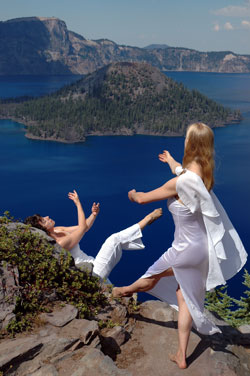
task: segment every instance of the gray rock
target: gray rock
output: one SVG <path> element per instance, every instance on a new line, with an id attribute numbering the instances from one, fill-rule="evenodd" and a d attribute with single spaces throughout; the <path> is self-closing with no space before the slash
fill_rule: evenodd
<path id="1" fill-rule="evenodd" d="M 56 369 L 53 365 L 45 365 L 35 372 L 31 374 L 26 374 L 26 376 L 58 376 L 58 373 Z"/>
<path id="2" fill-rule="evenodd" d="M 126 307 L 120 304 L 119 303 L 113 310 L 111 314 L 111 318 L 112 322 L 116 324 L 124 325 L 126 324 L 128 320 L 127 318 L 128 312 Z"/>
<path id="3" fill-rule="evenodd" d="M 41 338 L 43 345 L 39 354 L 35 358 L 31 360 L 23 361 L 17 369 L 15 376 L 25 376 L 31 374 L 39 369 L 49 362 L 52 362 L 52 360 L 62 353 L 63 353 L 73 346 L 77 339 L 60 338 L 57 334 L 54 333 L 46 337 Z"/>
<path id="4" fill-rule="evenodd" d="M 116 326 L 104 332 L 106 333 L 101 336 L 104 337 L 107 341 L 109 338 L 113 338 L 116 342 L 118 346 L 120 346 L 125 343 L 126 339 L 128 338 L 127 333 L 122 326 Z"/>
<path id="5" fill-rule="evenodd" d="M 74 372 L 73 372 L 71 376 L 133 376 L 130 372 L 126 370 L 117 368 L 115 364 L 109 357 L 104 355 L 100 350 L 96 349 L 90 349 L 86 355 L 82 357 L 78 364 L 78 369 Z"/>
<path id="6" fill-rule="evenodd" d="M 17 297 L 20 295 L 19 276 L 18 269 L 8 264 L 6 265 L 2 262 L 0 265 L 0 330 L 5 329 L 10 322 L 15 319 L 15 315 L 13 312 L 15 309 Z"/>
<path id="7" fill-rule="evenodd" d="M 65 325 L 69 322 L 76 318 L 78 312 L 77 308 L 71 305 L 67 304 L 61 309 L 56 311 L 54 311 L 51 313 L 43 313 L 40 315 L 40 319 L 55 326 L 61 327 Z"/>
<path id="8" fill-rule="evenodd" d="M 25 361 L 20 364 L 17 368 L 12 371 L 12 369 L 11 368 L 8 374 L 10 376 L 26 376 L 32 374 L 41 368 L 44 364 L 39 358 L 39 356 L 31 360 Z"/>
<path id="9" fill-rule="evenodd" d="M 159 321 L 163 323 L 165 322 L 170 324 L 174 327 L 175 327 L 174 323 L 177 319 L 177 313 L 168 303 L 159 301 L 158 300 L 154 300 L 150 301 L 150 300 L 141 304 L 140 309 L 140 314 L 143 315 L 144 319 L 154 320 Z"/>
<path id="10" fill-rule="evenodd" d="M 250 356 L 243 347 L 232 345 L 232 341 L 237 341 L 236 333 L 240 334 L 236 329 L 232 328 L 233 338 L 229 339 L 229 334 L 228 324 L 223 323 L 222 327 L 227 331 L 227 337 L 223 334 L 208 336 L 199 335 L 196 331 L 192 330 L 190 334 L 187 357 L 188 368 L 184 371 L 179 369 L 177 365 L 169 360 L 168 354 L 174 354 L 178 347 L 178 335 L 175 322 L 177 317 L 176 311 L 167 304 L 159 301 L 149 301 L 142 304 L 136 323 L 131 340 L 127 341 L 121 348 L 122 352 L 117 356 L 116 363 L 118 367 L 125 368 L 131 372 L 133 376 L 149 376 L 154 375 L 161 376 L 165 375 L 178 376 L 184 374 L 188 376 L 249 376 L 250 372 Z"/>
<path id="11" fill-rule="evenodd" d="M 30 231 L 34 233 L 36 233 L 47 240 L 47 241 L 51 243 L 55 243 L 55 240 L 51 237 L 44 231 L 40 229 L 34 227 L 30 227 Z M 10 231 L 13 231 L 17 229 L 23 228 L 24 229 L 28 227 L 28 226 L 21 222 L 11 222 L 3 225 Z"/>
<path id="12" fill-rule="evenodd" d="M 44 347 L 43 345 L 43 349 L 39 355 L 39 359 L 46 360 L 52 357 L 54 357 L 72 347 L 77 341 L 77 339 L 75 339 L 63 338 L 58 336 L 54 336 L 53 340 L 46 340 L 46 342 L 43 341 Z"/>
<path id="13" fill-rule="evenodd" d="M 239 327 L 238 328 L 239 331 L 244 334 L 250 334 L 250 325 L 244 324 L 246 325 L 242 325 Z"/>
<path id="14" fill-rule="evenodd" d="M 4 368 L 10 365 L 14 366 L 28 359 L 32 358 L 40 352 L 43 346 L 42 341 L 36 336 L 32 335 L 27 337 L 16 339 L 3 341 L 0 345 L 0 367 Z"/>
<path id="15" fill-rule="evenodd" d="M 81 342 L 85 345 L 89 345 L 92 341 L 95 337 L 96 338 L 99 332 L 99 328 L 97 322 L 93 320 L 79 319 L 74 319 L 68 324 L 60 331 L 60 335 L 68 338 L 72 338 L 73 337 L 81 340 Z"/>
<path id="16" fill-rule="evenodd" d="M 129 333 L 122 327 L 120 326 L 115 326 L 114 328 L 108 329 L 103 330 L 101 336 L 100 335 L 101 341 L 101 346 L 102 344 L 101 350 L 102 350 L 104 354 L 110 356 L 114 361 L 116 358 L 117 354 L 121 352 L 120 346 L 126 342 L 130 337 Z"/>

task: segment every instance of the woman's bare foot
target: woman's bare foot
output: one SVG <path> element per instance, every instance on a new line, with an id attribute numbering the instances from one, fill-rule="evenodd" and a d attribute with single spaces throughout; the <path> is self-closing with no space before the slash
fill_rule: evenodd
<path id="1" fill-rule="evenodd" d="M 157 208 L 159 209 L 156 209 L 147 215 L 139 222 L 138 223 L 142 231 L 147 225 L 148 225 L 152 223 L 160 217 L 161 217 L 163 213 L 162 212 L 162 208 Z"/>
<path id="2" fill-rule="evenodd" d="M 176 363 L 180 369 L 184 369 L 187 368 L 187 365 L 185 357 L 184 357 L 179 353 L 178 352 L 175 354 L 169 354 L 169 356 L 170 360 Z"/>
<path id="3" fill-rule="evenodd" d="M 126 292 L 124 287 L 114 287 L 112 290 L 112 296 L 115 298 L 128 297 L 130 297 L 134 294 L 132 293 L 128 293 Z"/>
<path id="4" fill-rule="evenodd" d="M 148 225 L 153 223 L 156 220 L 161 217 L 163 213 L 162 208 L 157 208 L 159 209 L 156 209 L 150 213 L 145 217 L 148 221 Z"/>

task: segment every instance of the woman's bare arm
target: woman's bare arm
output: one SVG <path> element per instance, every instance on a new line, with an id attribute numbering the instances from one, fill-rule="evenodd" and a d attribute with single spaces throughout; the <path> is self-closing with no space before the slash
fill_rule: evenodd
<path id="1" fill-rule="evenodd" d="M 87 231 L 91 228 L 96 218 L 99 213 L 100 209 L 100 205 L 98 202 L 96 205 L 95 201 L 92 206 L 91 212 L 92 211 L 91 215 L 86 219 L 87 229 Z"/>
<path id="2" fill-rule="evenodd" d="M 176 182 L 178 178 L 179 177 L 175 177 L 167 182 L 165 184 L 158 188 L 149 192 L 143 193 L 145 192 L 138 192 L 134 189 L 128 192 L 128 196 L 131 202 L 132 201 L 140 204 L 144 204 L 156 201 L 158 201 L 166 199 L 170 197 L 173 197 L 177 195 L 176 188 Z"/>
<path id="3" fill-rule="evenodd" d="M 92 212 L 90 216 L 86 219 L 87 231 L 91 228 L 96 218 L 99 213 L 100 209 L 100 205 L 98 202 L 97 204 L 94 202 L 91 210 Z M 78 225 L 74 225 L 76 226 L 59 226 L 55 227 L 55 230 L 71 233 L 78 229 Z"/>
<path id="4" fill-rule="evenodd" d="M 172 173 L 176 175 L 176 167 L 181 166 L 181 164 L 175 160 L 167 150 L 164 150 L 163 153 L 158 156 L 160 161 L 164 163 L 168 163 L 169 166 L 172 172 Z"/>
<path id="5" fill-rule="evenodd" d="M 68 250 L 70 250 L 77 244 L 78 244 L 87 230 L 88 229 L 84 212 L 82 208 L 82 206 L 78 196 L 75 190 L 74 189 L 73 193 L 69 193 L 68 196 L 75 204 L 77 209 L 78 217 L 78 225 L 74 231 L 69 234 L 64 236 L 57 239 L 57 242 L 64 248 Z"/>

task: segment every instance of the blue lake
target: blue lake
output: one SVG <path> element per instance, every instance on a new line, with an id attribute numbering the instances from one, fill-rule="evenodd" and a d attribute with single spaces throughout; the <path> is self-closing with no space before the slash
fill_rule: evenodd
<path id="1" fill-rule="evenodd" d="M 9 210 L 14 217 L 23 219 L 34 212 L 52 216 L 58 225 L 68 225 L 75 224 L 77 219 L 74 205 L 67 197 L 67 193 L 73 189 L 77 189 L 87 216 L 94 200 L 101 203 L 101 212 L 94 226 L 81 242 L 81 249 L 94 256 L 107 236 L 134 223 L 154 208 L 163 206 L 165 216 L 144 231 L 144 241 L 147 248 L 143 251 L 126 251 L 120 263 L 112 273 L 110 277 L 114 284 L 119 285 L 131 283 L 137 278 L 171 245 L 174 230 L 172 219 L 167 210 L 165 202 L 156 203 L 142 206 L 129 202 L 127 198 L 127 191 L 133 188 L 146 191 L 157 187 L 172 177 L 168 167 L 158 161 L 158 153 L 167 148 L 176 159 L 181 161 L 183 153 L 184 140 L 182 136 L 173 138 L 144 136 L 124 137 L 89 137 L 85 143 L 71 145 L 52 142 L 29 140 L 24 137 L 23 125 L 7 120 L 0 120 L 0 211 Z M 249 164 L 250 156 L 250 74 L 225 74 L 178 72 L 170 72 L 166 74 L 188 87 L 197 89 L 219 102 L 234 109 L 239 108 L 245 119 L 239 124 L 215 129 L 216 169 L 214 190 L 224 206 L 240 235 L 247 251 L 250 247 L 249 222 L 250 204 L 248 196 L 250 184 Z M 60 76 L 45 77 L 37 76 L 0 77 L 0 98 L 28 95 L 44 95 L 80 77 Z M 241 284 L 242 271 L 229 282 L 229 293 L 237 297 L 245 290 Z M 141 294 L 140 299 L 148 298 L 147 294 Z M 250 262 L 246 266 L 250 272 Z"/>

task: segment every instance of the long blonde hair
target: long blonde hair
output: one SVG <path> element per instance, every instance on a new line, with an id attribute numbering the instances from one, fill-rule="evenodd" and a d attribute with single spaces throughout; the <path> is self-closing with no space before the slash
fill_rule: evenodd
<path id="1" fill-rule="evenodd" d="M 187 128 L 185 148 L 183 162 L 183 168 L 187 167 L 194 161 L 200 165 L 202 170 L 203 181 L 209 192 L 211 190 L 214 184 L 214 178 L 213 174 L 214 168 L 214 135 L 212 129 L 203 123 L 198 122 L 193 124 L 192 124 Z"/>

